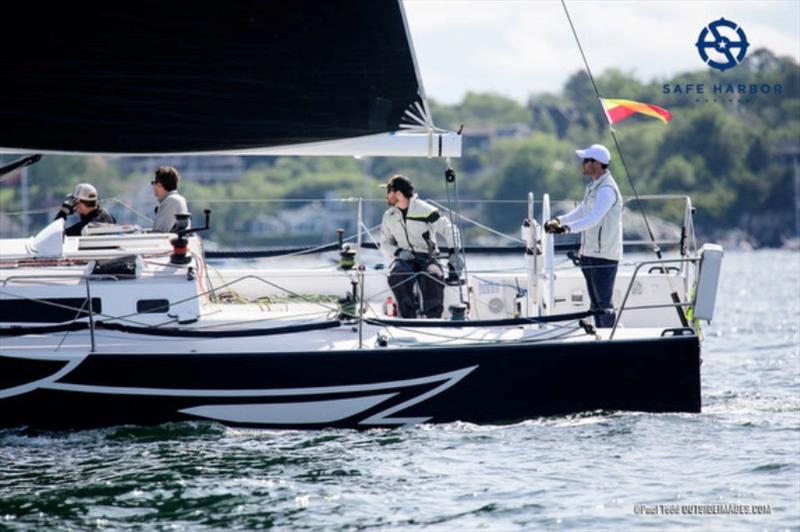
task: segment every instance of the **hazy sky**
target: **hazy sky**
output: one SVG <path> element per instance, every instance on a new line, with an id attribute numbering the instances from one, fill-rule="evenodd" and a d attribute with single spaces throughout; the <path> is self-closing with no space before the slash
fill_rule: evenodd
<path id="1" fill-rule="evenodd" d="M 468 91 L 489 91 L 504 94 L 524 102 L 531 92 L 557 92 L 569 75 L 582 67 L 582 61 L 559 0 L 403 0 L 413 42 L 427 95 L 443 103 L 456 103 Z M 771 1 L 727 0 L 672 0 L 668 1 L 568 0 L 567 4 L 592 69 L 596 75 L 612 65 L 645 80 L 664 77 L 680 72 L 705 68 L 694 45 L 702 28 L 710 22 L 721 17 L 734 21 L 744 30 L 752 50 L 765 47 L 781 55 L 790 55 L 800 62 L 800 0 Z"/>

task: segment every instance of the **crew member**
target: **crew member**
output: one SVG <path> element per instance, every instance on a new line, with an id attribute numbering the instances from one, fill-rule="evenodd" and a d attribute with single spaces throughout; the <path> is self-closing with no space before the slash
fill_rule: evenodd
<path id="1" fill-rule="evenodd" d="M 156 169 L 154 178 L 151 182 L 154 194 L 158 201 L 155 211 L 156 216 L 153 223 L 152 232 L 170 232 L 175 230 L 176 218 L 176 214 L 188 214 L 189 212 L 185 198 L 179 194 L 177 190 L 180 179 L 180 175 L 174 167 L 166 166 L 162 166 Z"/>
<path id="2" fill-rule="evenodd" d="M 449 267 L 458 274 L 464 267 L 463 259 L 457 250 L 458 236 L 447 217 L 442 215 L 437 208 L 421 200 L 414 192 L 414 186 L 410 179 L 402 175 L 394 175 L 385 185 L 387 202 L 390 207 L 383 216 L 381 227 L 381 248 L 385 256 L 393 262 L 388 280 L 397 301 L 401 318 L 417 318 L 417 307 L 413 291 L 415 281 L 419 284 L 423 302 L 422 315 L 428 318 L 440 318 L 443 312 L 444 274 L 442 267 L 437 261 L 438 249 L 435 235 L 441 235 L 449 249 Z"/>
<path id="3" fill-rule="evenodd" d="M 602 314 L 595 316 L 595 324 L 599 327 L 612 327 L 615 320 L 612 298 L 618 264 L 622 257 L 622 247 L 623 235 L 622 218 L 623 200 L 618 187 L 609 170 L 610 156 L 609 150 L 604 145 L 594 144 L 588 148 L 575 151 L 581 162 L 583 175 L 590 178 L 583 200 L 576 208 L 564 215 L 549 220 L 545 225 L 545 230 L 550 233 L 581 233 L 580 262 L 587 286 L 592 310 L 603 310 Z"/>
<path id="4" fill-rule="evenodd" d="M 98 204 L 98 195 L 96 189 L 93 185 L 86 183 L 81 183 L 76 186 L 72 194 L 67 195 L 58 212 L 54 219 L 55 220 L 62 218 L 66 221 L 67 217 L 71 214 L 76 213 L 80 215 L 80 220 L 65 229 L 65 236 L 80 236 L 83 228 L 91 222 L 112 224 L 116 223 L 116 219 Z"/>

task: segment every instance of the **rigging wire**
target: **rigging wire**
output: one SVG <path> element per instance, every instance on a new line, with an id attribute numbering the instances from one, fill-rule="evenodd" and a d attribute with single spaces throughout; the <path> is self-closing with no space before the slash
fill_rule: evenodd
<path id="1" fill-rule="evenodd" d="M 466 216 L 459 214 L 459 219 L 470 223 L 477 227 L 497 236 L 510 240 L 517 243 L 524 243 L 524 241 L 512 235 L 507 234 L 492 228 Z M 433 204 L 452 213 L 449 208 L 443 205 L 436 200 L 428 200 Z"/>
<path id="2" fill-rule="evenodd" d="M 650 238 L 653 244 L 653 250 L 659 259 L 662 259 L 661 250 L 657 243 L 653 232 L 648 220 L 645 210 L 633 181 L 632 175 L 626 163 L 622 149 L 610 121 L 609 122 L 609 129 L 617 150 L 620 156 L 620 160 L 638 206 L 641 212 Z M 608 117 L 602 104 L 602 98 L 588 62 L 568 9 L 565 0 L 561 0 L 562 5 L 573 35 L 583 60 L 588 75 L 599 103 L 608 121 Z"/>
<path id="3" fill-rule="evenodd" d="M 590 67 L 568 9 L 565 0 L 561 0 L 562 5 L 574 37 L 584 62 L 589 77 L 602 110 L 609 124 L 609 129 L 617 150 L 620 156 L 620 159 L 638 206 L 641 212 L 648 234 L 653 245 L 652 249 L 658 259 L 662 259 L 662 254 L 651 227 L 644 208 L 634 184 L 631 172 L 629 170 L 620 144 L 618 140 L 610 119 L 603 106 L 602 98 L 592 73 Z M 674 288 L 670 279 L 668 277 L 667 282 L 672 290 L 670 297 L 674 303 L 678 303 L 680 299 L 678 292 Z M 688 323 L 682 310 L 676 306 L 678 317 L 683 326 L 688 326 Z"/>
<path id="4" fill-rule="evenodd" d="M 130 203 L 124 201 L 116 197 L 113 197 L 106 200 L 107 202 L 112 203 L 110 202 L 116 203 L 124 207 L 130 211 L 148 222 L 148 224 L 152 224 L 153 222 L 152 218 L 149 217 L 133 207 Z"/>

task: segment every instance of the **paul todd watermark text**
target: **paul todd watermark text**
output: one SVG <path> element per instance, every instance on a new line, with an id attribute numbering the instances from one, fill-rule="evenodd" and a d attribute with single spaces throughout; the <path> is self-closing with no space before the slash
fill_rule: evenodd
<path id="1" fill-rule="evenodd" d="M 729 504 L 718 503 L 716 504 L 675 504 L 669 505 L 655 504 L 651 505 L 643 504 L 636 504 L 633 508 L 635 514 L 640 515 L 767 515 L 771 514 L 771 505 Z"/>

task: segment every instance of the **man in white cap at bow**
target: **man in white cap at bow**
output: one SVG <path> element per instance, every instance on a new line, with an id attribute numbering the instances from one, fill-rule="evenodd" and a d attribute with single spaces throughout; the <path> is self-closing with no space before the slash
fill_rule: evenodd
<path id="1" fill-rule="evenodd" d="M 80 236 L 83 228 L 88 224 L 93 222 L 98 223 L 116 224 L 116 219 L 99 205 L 99 200 L 96 188 L 92 185 L 87 183 L 80 183 L 75 188 L 72 194 L 68 194 L 54 219 L 62 218 L 66 220 L 67 217 L 74 212 L 80 216 L 80 220 L 65 229 L 65 236 Z"/>
<path id="2" fill-rule="evenodd" d="M 594 144 L 588 148 L 575 151 L 581 162 L 583 175 L 592 179 L 587 186 L 583 201 L 574 209 L 568 213 L 549 220 L 545 225 L 545 230 L 549 233 L 557 234 L 568 233 L 581 233 L 580 262 L 586 282 L 592 310 L 600 310 L 604 313 L 595 316 L 595 324 L 599 327 L 612 327 L 615 319 L 612 297 L 618 264 L 622 257 L 623 230 L 622 225 L 623 200 L 618 187 L 608 168 L 611 159 L 609 151 L 604 145 Z"/>

